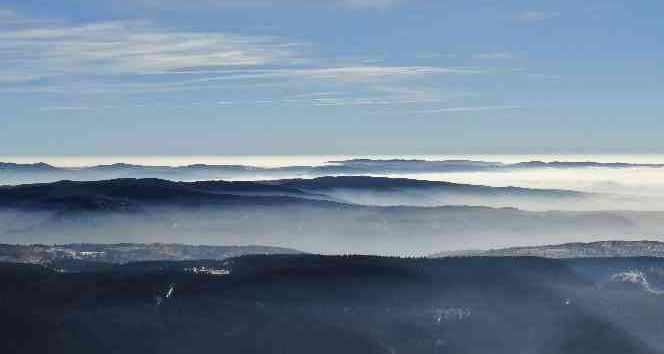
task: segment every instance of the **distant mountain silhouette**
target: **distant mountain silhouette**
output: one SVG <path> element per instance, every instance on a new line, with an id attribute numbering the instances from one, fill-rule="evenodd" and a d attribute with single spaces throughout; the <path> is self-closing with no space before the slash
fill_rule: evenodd
<path id="1" fill-rule="evenodd" d="M 400 178 L 395 178 L 360 176 L 327 176 L 311 179 L 288 179 L 266 182 L 270 184 L 310 191 L 323 192 L 336 189 L 347 189 L 361 191 L 396 192 L 406 190 L 443 191 L 468 194 L 487 195 L 521 196 L 536 197 L 540 196 L 553 197 L 579 197 L 591 195 L 588 193 L 555 189 L 536 189 L 513 187 L 493 187 L 478 185 Z"/>
<path id="2" fill-rule="evenodd" d="M 402 193 L 412 191 L 424 193 L 438 192 L 466 196 L 545 198 L 583 198 L 591 195 L 586 193 L 563 190 L 532 189 L 512 187 L 496 187 L 415 180 L 409 179 L 347 176 L 349 177 L 325 177 L 313 179 L 297 179 L 256 182 L 201 181 L 197 182 L 175 182 L 158 179 L 121 179 L 98 181 L 62 181 L 51 183 L 10 186 L 0 186 L 0 207 L 37 208 L 58 208 L 100 210 L 127 210 L 147 204 L 184 205 L 242 204 L 281 203 L 315 203 L 322 200 L 354 203 L 352 196 L 346 199 L 332 192 L 339 189 L 363 192 Z M 438 204 L 456 204 L 443 202 Z"/>
<path id="3" fill-rule="evenodd" d="M 49 182 L 66 179 L 75 180 L 101 180 L 119 178 L 156 178 L 187 181 L 196 180 L 281 178 L 304 177 L 317 177 L 331 175 L 360 175 L 409 173 L 407 174 L 448 172 L 499 171 L 518 169 L 563 169 L 592 167 L 599 168 L 629 168 L 633 167 L 650 168 L 664 168 L 664 164 L 607 163 L 586 161 L 555 161 L 551 162 L 533 161 L 514 163 L 505 163 L 485 161 L 461 160 L 443 160 L 393 159 L 349 159 L 351 160 L 329 161 L 326 165 L 314 166 L 262 167 L 239 165 L 212 165 L 200 164 L 181 166 L 146 166 L 121 163 L 84 167 L 56 167 L 42 163 L 30 164 L 0 163 L 0 184 L 11 184 Z"/>
<path id="4" fill-rule="evenodd" d="M 27 173 L 32 172 L 51 172 L 63 170 L 60 168 L 58 168 L 45 163 L 20 164 L 16 163 L 12 163 L 0 162 L 0 172 L 23 172 Z"/>
<path id="5" fill-rule="evenodd" d="M 96 210 L 133 210 L 148 205 L 160 205 L 171 206 L 186 205 L 243 204 L 297 203 L 305 200 L 294 197 L 317 199 L 324 198 L 321 196 L 282 186 L 248 182 L 207 181 L 199 182 L 175 182 L 158 179 L 118 179 L 114 180 L 80 182 L 76 181 L 62 181 L 51 183 L 0 187 L 0 207 L 6 207 L 43 209 Z"/>

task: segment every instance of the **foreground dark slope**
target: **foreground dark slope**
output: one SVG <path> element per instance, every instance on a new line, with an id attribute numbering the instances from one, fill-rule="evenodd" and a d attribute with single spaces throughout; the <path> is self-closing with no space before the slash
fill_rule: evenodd
<path id="1" fill-rule="evenodd" d="M 654 259 L 563 261 L 532 258 L 400 259 L 367 257 L 272 256 L 251 256 L 224 262 L 152 262 L 113 266 L 102 272 L 58 273 L 37 266 L 0 265 L 0 320 L 6 340 L 0 342 L 1 352 L 40 353 L 192 353 L 218 351 L 226 353 L 518 353 L 561 353 L 634 354 L 660 353 L 664 345 L 659 329 L 664 325 L 664 299 L 638 288 L 605 286 L 605 275 L 596 270 L 623 271 L 638 266 L 658 271 L 664 270 L 664 261 Z M 232 273 L 222 276 L 193 274 L 184 270 L 195 266 L 227 269 Z M 169 298 L 164 298 L 171 284 L 175 289 Z"/>
<path id="2" fill-rule="evenodd" d="M 354 252 L 399 255 L 427 255 L 433 249 L 489 248 L 518 244 L 540 244 L 565 242 L 583 237 L 591 238 L 639 239 L 658 234 L 664 225 L 664 212 L 531 212 L 516 209 L 460 206 L 426 207 L 383 207 L 354 205 L 326 199 L 322 192 L 301 190 L 295 187 L 247 182 L 200 182 L 188 183 L 149 179 L 122 179 L 96 182 L 61 182 L 0 188 L 0 234 L 4 243 L 53 243 L 182 242 L 192 244 L 235 245 L 256 244 L 294 248 L 309 252 L 342 253 Z"/>

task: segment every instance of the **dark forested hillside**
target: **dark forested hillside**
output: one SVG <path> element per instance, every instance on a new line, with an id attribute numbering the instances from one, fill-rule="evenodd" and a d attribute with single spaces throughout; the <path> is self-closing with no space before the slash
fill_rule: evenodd
<path id="1" fill-rule="evenodd" d="M 8 339 L 0 343 L 0 351 L 10 353 L 183 353 L 220 351 L 226 353 L 462 353 L 660 353 L 664 348 L 660 330 L 664 324 L 664 298 L 642 288 L 608 286 L 614 273 L 643 268 L 651 277 L 664 271 L 664 261 L 655 259 L 561 261 L 535 258 L 503 258 L 405 259 L 354 256 L 350 257 L 282 256 L 248 256 L 220 262 L 204 261 L 130 263 L 87 272 L 64 272 L 31 265 L 1 264 L 0 269 L 0 304 L 2 331 Z"/>

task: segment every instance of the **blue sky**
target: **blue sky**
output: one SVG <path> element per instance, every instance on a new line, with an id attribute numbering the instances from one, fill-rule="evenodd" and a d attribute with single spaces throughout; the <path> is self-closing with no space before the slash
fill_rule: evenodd
<path id="1" fill-rule="evenodd" d="M 663 1 L 564 1 L 296 0 L 98 0 L 6 0 L 0 3 L 0 127 L 2 155 L 86 154 L 370 154 L 523 153 L 664 153 L 663 132 L 664 92 L 664 54 Z"/>

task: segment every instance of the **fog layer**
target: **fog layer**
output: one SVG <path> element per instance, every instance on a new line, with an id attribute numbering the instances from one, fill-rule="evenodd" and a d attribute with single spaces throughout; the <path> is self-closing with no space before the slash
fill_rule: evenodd
<path id="1" fill-rule="evenodd" d="M 173 242 L 189 244 L 226 245 L 258 245 L 286 247 L 308 252 L 332 254 L 375 254 L 405 256 L 430 254 L 436 251 L 463 249 L 482 249 L 570 242 L 581 240 L 590 241 L 616 239 L 631 240 L 656 239 L 664 225 L 664 212 L 599 212 L 585 213 L 563 212 L 527 212 L 514 209 L 495 209 L 476 207 L 411 208 L 407 207 L 387 208 L 334 205 L 326 206 L 275 206 L 258 207 L 207 208 L 150 208 L 138 213 L 106 212 L 13 212 L 0 214 L 0 238 L 2 243 L 69 243 L 84 242 L 105 243 L 128 242 Z"/>

